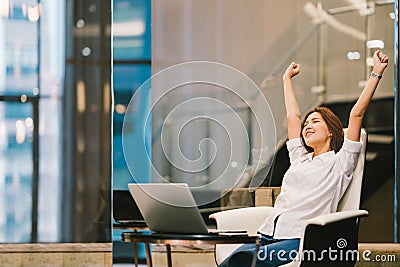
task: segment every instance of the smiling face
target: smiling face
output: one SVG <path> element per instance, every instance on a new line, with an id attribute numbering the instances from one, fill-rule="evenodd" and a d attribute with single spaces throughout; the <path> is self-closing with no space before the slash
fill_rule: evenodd
<path id="1" fill-rule="evenodd" d="M 330 151 L 330 143 L 332 134 L 329 130 L 327 124 L 319 112 L 313 112 L 306 118 L 304 122 L 304 126 L 302 130 L 302 134 L 305 144 L 315 150 L 319 150 L 327 147 Z"/>
<path id="2" fill-rule="evenodd" d="M 301 133 L 300 131 L 302 145 L 303 144 L 308 152 L 320 152 L 332 150 L 338 152 L 342 146 L 344 140 L 343 127 L 341 122 L 339 118 L 329 108 L 325 107 L 317 107 L 307 113 L 304 120 L 301 125 Z"/>

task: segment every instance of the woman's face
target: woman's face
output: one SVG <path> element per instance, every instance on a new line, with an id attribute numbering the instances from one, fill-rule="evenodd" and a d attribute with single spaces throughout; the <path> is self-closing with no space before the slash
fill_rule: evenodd
<path id="1" fill-rule="evenodd" d="M 328 142 L 330 142 L 331 134 L 325 121 L 319 112 L 313 112 L 306 118 L 302 132 L 303 137 L 306 145 L 315 149 L 317 147 L 322 145 L 323 146 Z"/>

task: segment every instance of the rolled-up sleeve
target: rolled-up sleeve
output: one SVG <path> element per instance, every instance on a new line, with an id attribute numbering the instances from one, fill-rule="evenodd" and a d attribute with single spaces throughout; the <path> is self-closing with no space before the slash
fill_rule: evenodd
<path id="1" fill-rule="evenodd" d="M 363 144 L 362 141 L 356 142 L 357 141 L 352 141 L 346 138 L 345 137 L 343 145 L 341 149 L 338 153 L 337 162 L 340 166 L 340 168 L 346 176 L 350 176 L 354 170 L 357 161 Z"/>
<path id="2" fill-rule="evenodd" d="M 304 146 L 302 144 L 300 138 L 295 138 L 286 142 L 286 145 L 289 153 L 290 163 L 293 163 L 293 161 L 303 156 L 308 153 Z"/>

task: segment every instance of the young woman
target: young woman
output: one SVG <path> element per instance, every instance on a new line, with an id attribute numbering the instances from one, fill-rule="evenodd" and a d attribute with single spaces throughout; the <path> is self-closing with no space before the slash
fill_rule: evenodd
<path id="1" fill-rule="evenodd" d="M 351 179 L 351 175 L 356 165 L 362 144 L 359 140 L 363 117 L 388 62 L 388 57 L 378 50 L 373 55 L 374 67 L 366 85 L 349 114 L 348 131 L 345 139 L 340 119 L 329 109 L 325 107 L 319 107 L 306 113 L 303 123 L 300 119 L 300 111 L 293 91 L 292 78 L 300 73 L 300 65 L 293 62 L 289 66 L 283 76 L 284 94 L 288 125 L 288 137 L 287 148 L 289 152 L 290 166 L 285 175 L 282 182 L 281 192 L 276 200 L 273 212 L 268 217 L 260 228 L 261 240 L 260 250 L 257 256 L 256 266 L 280 266 L 293 260 L 298 248 L 303 229 L 307 220 L 317 216 L 334 212 Z M 255 250 L 255 244 L 245 244 L 232 253 L 220 266 L 250 266 Z"/>

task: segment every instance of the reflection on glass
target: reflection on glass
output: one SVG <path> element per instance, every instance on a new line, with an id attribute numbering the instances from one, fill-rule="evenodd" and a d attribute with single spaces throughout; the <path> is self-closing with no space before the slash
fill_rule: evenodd
<path id="1" fill-rule="evenodd" d="M 0 102 L 0 116 L 1 140 L 4 140 L 0 146 L 0 231 L 0 242 L 30 242 L 31 240 L 32 185 L 33 162 L 32 151 L 33 134 L 32 115 L 32 105 L 29 103 L 8 103 Z"/>
<path id="2" fill-rule="evenodd" d="M 60 129 L 61 125 L 60 120 L 61 102 L 59 97 L 62 91 L 63 63 L 63 40 L 64 18 L 61 14 L 65 11 L 63 1 L 44 1 L 31 0 L 11 1 L 7 0 L 0 3 L 0 76 L 0 163 L 0 242 L 24 243 L 41 241 L 50 242 L 60 241 L 60 189 L 61 185 L 60 172 Z M 34 139 L 33 130 L 38 130 L 40 135 Z M 40 110 L 37 114 L 34 110 L 34 104 Z M 35 186 L 39 186 L 38 192 L 34 193 Z M 39 184 L 34 184 L 35 179 L 39 180 Z M 40 121 L 36 126 L 34 121 Z"/>
<path id="3" fill-rule="evenodd" d="M 156 73 L 176 64 L 199 60 L 220 62 L 238 69 L 247 75 L 259 86 L 270 104 L 276 123 L 278 149 L 284 146 L 287 136 L 281 76 L 290 62 L 295 61 L 302 65 L 301 78 L 295 79 L 295 92 L 302 113 L 318 105 L 324 105 L 336 108 L 339 115 L 355 100 L 372 71 L 370 59 L 375 49 L 380 47 L 386 55 L 394 55 L 393 42 L 393 1 L 337 1 L 328 0 L 312 1 L 291 1 L 273 0 L 269 1 L 255 0 L 250 3 L 238 0 L 215 1 L 153 0 L 152 34 L 153 38 L 152 71 Z M 166 149 L 159 145 L 161 138 L 153 140 L 153 163 L 167 180 L 176 182 L 189 180 L 197 184 L 208 183 L 212 180 L 211 172 L 199 172 L 198 178 L 192 173 L 180 175 L 170 159 L 183 152 L 190 160 L 197 159 L 203 150 L 210 159 L 213 154 L 201 149 L 199 140 L 208 138 L 216 142 L 223 138 L 204 121 L 191 127 L 180 127 L 178 118 L 169 116 L 175 108 L 188 99 L 204 96 L 222 100 L 233 108 L 241 103 L 229 102 L 229 95 L 215 88 L 209 89 L 209 94 L 203 85 L 192 84 L 179 88 L 159 101 L 153 114 L 153 136 L 157 136 L 159 125 L 163 125 L 170 139 L 176 138 L 182 146 L 170 147 L 171 142 L 166 142 Z M 366 172 L 364 202 L 371 211 L 371 217 L 376 216 L 377 204 L 390 207 L 393 203 L 389 197 L 377 200 L 372 197 L 378 194 L 393 196 L 393 165 L 391 165 L 393 144 L 389 144 L 379 151 L 371 140 L 369 147 L 371 154 L 376 153 L 378 161 L 368 161 L 366 166 L 370 169 Z M 393 65 L 389 64 L 385 76 L 381 81 L 365 120 L 366 129 L 379 135 L 393 136 L 393 117 L 390 106 L 393 101 Z M 393 228 L 392 219 L 381 223 L 380 229 L 387 229 L 379 234 L 371 233 L 371 225 L 364 223 L 361 240 L 368 242 L 387 240 L 391 242 L 393 237 L 389 229 Z M 272 175 L 286 168 L 282 165 L 276 165 Z M 251 136 L 251 142 L 256 148 L 259 142 L 256 136 Z M 190 117 L 191 108 L 178 115 Z M 199 14 L 198 10 L 209 15 L 206 20 Z M 244 147 L 243 155 L 249 154 L 249 147 Z M 264 186 L 269 186 L 270 177 L 266 177 Z M 158 93 L 155 86 L 152 89 L 153 96 Z M 221 148 L 224 156 L 231 152 Z M 280 185 L 283 174 L 275 182 Z M 247 141 L 243 137 L 237 146 Z M 386 216 L 393 217 L 393 213 L 389 211 Z M 385 126 L 380 125 L 384 116 Z M 355 5 L 354 2 L 359 2 L 363 5 Z M 182 128 L 181 135 L 176 134 Z M 385 185 L 388 191 L 382 190 Z"/>
<path id="4" fill-rule="evenodd" d="M 131 0 L 123 1 L 115 0 L 113 8 L 113 54 L 114 60 L 150 60 L 151 54 L 151 42 L 150 44 L 151 37 L 150 16 L 151 2 L 148 0 Z"/>
<path id="5" fill-rule="evenodd" d="M 122 143 L 122 129 L 126 110 L 130 102 L 133 95 L 143 82 L 147 80 L 151 73 L 151 67 L 144 65 L 127 64 L 119 65 L 115 64 L 114 67 L 114 93 L 113 134 L 113 190 L 122 189 L 127 189 L 127 183 L 132 182 L 132 174 L 130 173 L 126 164 Z M 143 169 L 140 173 L 143 174 L 147 173 L 149 167 L 143 162 L 139 161 Z M 142 110 L 144 105 L 141 105 L 137 110 Z M 135 131 L 132 130 L 133 135 Z M 138 177 L 138 179 L 144 179 L 139 177 Z M 140 160 L 139 156 L 136 157 Z"/>

